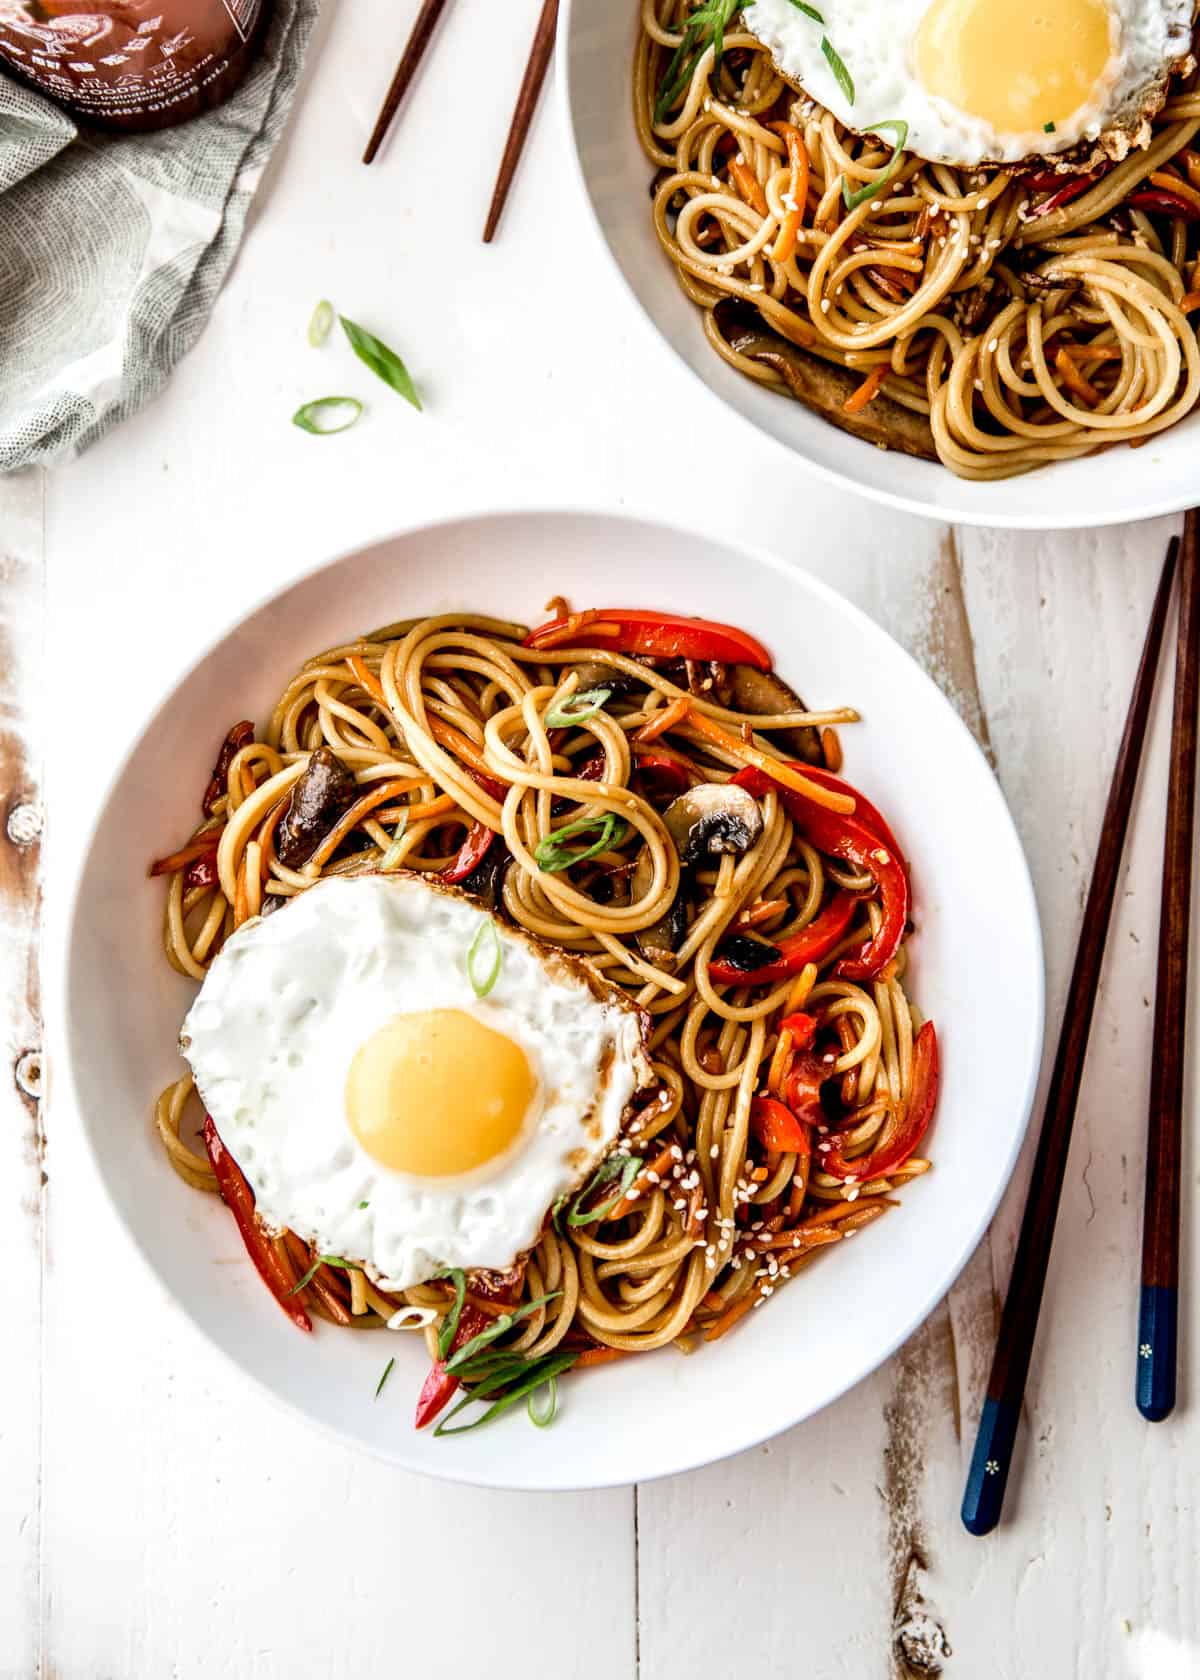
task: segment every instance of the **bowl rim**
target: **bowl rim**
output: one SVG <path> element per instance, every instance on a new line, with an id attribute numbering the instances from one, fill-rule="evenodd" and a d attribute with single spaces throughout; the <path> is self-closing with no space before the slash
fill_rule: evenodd
<path id="1" fill-rule="evenodd" d="M 570 166 L 592 230 L 610 268 L 656 342 L 662 345 L 713 403 L 756 438 L 763 439 L 789 461 L 836 490 L 848 491 L 873 503 L 940 523 L 991 529 L 1070 531 L 1101 528 L 1176 514 L 1189 508 L 1194 500 L 1183 486 L 1174 494 L 1146 499 L 1129 511 L 1112 506 L 1094 510 L 1080 504 L 1078 510 L 1047 524 L 1044 518 L 1018 510 L 1003 512 L 957 499 L 968 494 L 971 482 L 943 467 L 948 495 L 945 504 L 934 507 L 922 498 L 900 494 L 855 478 L 852 463 L 842 472 L 815 460 L 773 433 L 719 393 L 658 326 L 616 256 L 593 197 L 580 146 L 572 74 L 571 36 L 588 0 L 562 0 L 557 29 L 555 85 L 560 118 L 569 141 Z"/>
<path id="2" fill-rule="evenodd" d="M 247 1382 L 274 1404 L 337 1444 L 397 1468 L 435 1480 L 519 1492 L 575 1492 L 635 1485 L 705 1467 L 754 1448 L 794 1428 L 838 1402 L 885 1363 L 921 1327 L 952 1288 L 987 1233 L 1013 1175 L 1032 1120 L 1044 1049 L 1046 984 L 1044 940 L 1036 895 L 1024 847 L 1000 782 L 985 753 L 949 699 L 908 650 L 858 604 L 803 567 L 791 565 L 772 550 L 709 533 L 639 506 L 609 507 L 577 502 L 547 502 L 535 505 L 516 503 L 478 507 L 406 524 L 304 566 L 237 609 L 187 664 L 173 671 L 170 688 L 124 741 L 90 818 L 84 841 L 75 856 L 56 952 L 55 992 L 67 1087 L 94 1174 L 119 1228 L 155 1283 L 195 1333 Z M 689 541 L 714 543 L 735 551 L 778 578 L 814 592 L 833 612 L 844 614 L 868 640 L 881 639 L 925 687 L 993 785 L 999 812 L 1019 864 L 1020 903 L 1014 906 L 1030 938 L 1034 972 L 1030 977 L 1031 1026 L 1020 1106 L 1023 1115 L 974 1228 L 943 1267 L 939 1278 L 888 1338 L 855 1363 L 828 1398 L 781 1425 L 752 1423 L 715 1450 L 686 1451 L 675 1461 L 621 1475 L 533 1483 L 506 1477 L 503 1454 L 497 1455 L 495 1474 L 459 1467 L 448 1454 L 444 1471 L 347 1433 L 241 1362 L 178 1294 L 166 1286 L 151 1253 L 109 1185 L 106 1166 L 83 1101 L 85 1083 L 72 1028 L 79 932 L 87 913 L 82 887 L 105 814 L 142 744 L 188 680 L 232 635 L 276 600 L 371 551 L 430 532 L 530 519 L 582 520 L 661 531 Z"/>

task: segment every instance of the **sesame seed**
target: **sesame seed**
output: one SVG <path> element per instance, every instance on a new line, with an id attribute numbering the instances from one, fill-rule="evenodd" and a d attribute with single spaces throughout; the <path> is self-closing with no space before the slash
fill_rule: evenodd
<path id="1" fill-rule="evenodd" d="M 846 1192 L 845 1199 L 849 1202 L 855 1202 L 859 1197 L 860 1191 L 856 1186 Z"/>
<path id="2" fill-rule="evenodd" d="M 823 313 L 828 313 L 831 306 L 829 298 L 821 299 L 821 309 Z"/>
<path id="3" fill-rule="evenodd" d="M 710 1158 L 714 1159 L 718 1157 L 720 1152 L 720 1146 L 717 1144 L 713 1144 L 709 1150 Z"/>
<path id="4" fill-rule="evenodd" d="M 988 341 L 987 348 L 989 352 L 994 354 L 998 349 L 998 338 L 993 338 Z"/>

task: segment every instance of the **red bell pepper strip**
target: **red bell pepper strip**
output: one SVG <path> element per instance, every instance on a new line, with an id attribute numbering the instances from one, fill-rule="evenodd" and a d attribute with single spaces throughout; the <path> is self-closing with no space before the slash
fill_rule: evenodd
<path id="1" fill-rule="evenodd" d="M 225 1148 L 211 1117 L 206 1114 L 203 1133 L 206 1150 L 216 1178 L 220 1195 L 234 1216 L 245 1247 L 263 1281 L 293 1323 L 303 1331 L 312 1332 L 311 1319 L 298 1300 L 288 1294 L 295 1284 L 279 1260 L 257 1217 L 253 1192 L 237 1164 Z"/>
<path id="2" fill-rule="evenodd" d="M 1104 167 L 1089 173 L 1072 177 L 1055 190 L 1051 190 L 1048 198 L 1026 212 L 1024 219 L 1030 221 L 1042 218 L 1082 195 L 1100 180 L 1106 172 Z M 1023 184 L 1033 190 L 1050 190 L 1063 178 L 1052 171 L 1042 171 L 1026 178 Z"/>
<path id="3" fill-rule="evenodd" d="M 800 931 L 773 943 L 779 955 L 757 968 L 746 970 L 717 955 L 709 964 L 709 977 L 714 983 L 748 985 L 771 984 L 798 973 L 810 962 L 819 962 L 841 942 L 860 902 L 853 894 L 839 890 L 813 921 Z"/>
<path id="4" fill-rule="evenodd" d="M 484 859 L 496 837 L 495 832 L 484 823 L 476 822 L 469 829 L 467 837 L 453 861 L 441 871 L 440 878 L 447 883 L 455 884 L 468 878 Z"/>
<path id="5" fill-rule="evenodd" d="M 749 634 L 733 626 L 697 618 L 633 609 L 590 609 L 548 622 L 527 634 L 524 645 L 536 649 L 589 646 L 633 656 L 749 664 L 761 670 L 771 670 L 772 660 L 764 646 Z"/>
<path id="6" fill-rule="evenodd" d="M 210 852 L 196 859 L 185 868 L 183 885 L 185 893 L 201 887 L 208 888 L 216 885 L 219 879 L 216 860 L 217 853 L 215 848 Z"/>
<path id="7" fill-rule="evenodd" d="M 432 1366 L 421 1389 L 416 1408 L 414 1427 L 419 1430 L 424 1427 L 440 1413 L 460 1386 L 457 1377 L 446 1372 L 444 1363 L 439 1359 Z M 467 1304 L 463 1306 L 447 1358 L 488 1327 L 492 1321 L 478 1308 Z"/>
<path id="8" fill-rule="evenodd" d="M 875 978 L 896 953 L 903 937 L 909 913 L 909 887 L 903 860 L 860 820 L 821 807 L 793 789 L 781 787 L 760 771 L 750 768 L 736 774 L 733 780 L 760 798 L 768 789 L 776 791 L 799 831 L 819 851 L 848 863 L 874 879 L 882 913 L 880 928 L 856 956 L 844 957 L 833 970 L 839 977 L 859 981 Z"/>
<path id="9" fill-rule="evenodd" d="M 826 769 L 798 763 L 792 766 L 801 771 L 806 777 L 820 785 L 849 796 L 855 800 L 854 819 L 892 850 L 906 869 L 907 863 L 903 853 L 887 821 L 877 807 L 855 787 Z"/>
<path id="10" fill-rule="evenodd" d="M 638 752 L 634 750 L 634 773 L 649 782 L 648 791 L 654 794 L 674 797 L 686 791 L 689 785 L 689 778 L 683 766 L 673 759 L 661 754 Z"/>
<path id="11" fill-rule="evenodd" d="M 911 1090 L 906 1108 L 886 1125 L 882 1136 L 869 1156 L 847 1159 L 841 1152 L 851 1133 L 845 1132 L 830 1134 L 827 1149 L 819 1145 L 818 1162 L 820 1170 L 844 1181 L 852 1179 L 862 1184 L 886 1176 L 910 1157 L 928 1129 L 936 1104 L 939 1081 L 939 1054 L 936 1034 L 933 1022 L 925 1022 L 913 1044 Z"/>
<path id="12" fill-rule="evenodd" d="M 774 1153 L 790 1153 L 807 1154 L 810 1148 L 808 1132 L 794 1113 L 778 1099 L 757 1095 L 752 1102 L 750 1120 L 751 1131 L 762 1147 Z"/>
<path id="13" fill-rule="evenodd" d="M 810 1049 L 815 1040 L 818 1023 L 817 1018 L 803 1011 L 796 1011 L 783 1018 L 780 1024 L 780 1032 L 787 1031 L 791 1034 L 793 1051 L 798 1051 Z"/>
<path id="14" fill-rule="evenodd" d="M 1128 205 L 1150 212 L 1162 214 L 1175 219 L 1191 223 L 1200 220 L 1200 209 L 1191 201 L 1164 188 L 1146 188 L 1128 195 L 1124 201 Z"/>

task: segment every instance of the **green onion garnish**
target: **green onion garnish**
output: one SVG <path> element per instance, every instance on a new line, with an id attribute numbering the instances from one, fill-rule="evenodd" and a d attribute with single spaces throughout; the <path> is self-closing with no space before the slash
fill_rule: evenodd
<path id="1" fill-rule="evenodd" d="M 544 1409 L 539 1410 L 536 1404 L 538 1389 L 530 1389 L 527 1398 L 527 1411 L 531 1422 L 538 1428 L 546 1428 L 552 1424 L 557 1412 L 557 1375 L 550 1375 L 545 1384 L 548 1390 L 547 1404 Z"/>
<path id="2" fill-rule="evenodd" d="M 393 832 L 391 843 L 381 859 L 380 871 L 385 874 L 393 871 L 401 864 L 403 853 L 402 847 L 408 821 L 407 812 L 402 812 L 396 827 Z"/>
<path id="3" fill-rule="evenodd" d="M 577 1228 L 598 1222 L 619 1205 L 632 1185 L 643 1164 L 640 1157 L 613 1155 L 602 1163 L 587 1186 L 577 1195 L 566 1220 L 570 1227 Z M 588 1195 L 615 1179 L 620 1180 L 616 1193 L 601 1206 L 587 1213 L 579 1213 L 580 1204 Z"/>
<path id="4" fill-rule="evenodd" d="M 369 1206 L 369 1201 L 363 1199 L 358 1205 L 360 1210 L 365 1209 Z"/>
<path id="5" fill-rule="evenodd" d="M 503 1314 L 445 1361 L 446 1373 L 458 1373 L 480 1352 L 523 1320 L 550 1301 L 561 1297 L 562 1290 L 535 1298 L 513 1312 Z"/>
<path id="6" fill-rule="evenodd" d="M 565 698 L 560 705 L 544 713 L 543 722 L 546 727 L 568 727 L 592 716 L 604 707 L 613 692 L 610 688 L 600 687 L 573 694 Z"/>
<path id="7" fill-rule="evenodd" d="M 723 54 L 725 29 L 742 5 L 744 0 L 705 0 L 687 20 L 680 43 L 668 64 L 659 87 L 654 110 L 654 123 L 660 122 L 676 103 L 690 81 L 697 65 L 710 44 L 714 47 L 713 75 L 718 71 Z"/>
<path id="8" fill-rule="evenodd" d="M 438 1353 L 440 1359 L 445 1360 L 448 1355 L 457 1330 L 466 1294 L 466 1276 L 463 1270 L 456 1268 L 442 1274 L 453 1282 L 455 1290 L 455 1299 L 441 1326 L 438 1339 Z"/>
<path id="9" fill-rule="evenodd" d="M 1043 124 L 1043 133 L 1052 134 L 1056 132 L 1056 125 L 1052 120 Z"/>
<path id="10" fill-rule="evenodd" d="M 393 1356 L 388 1362 L 378 1383 L 374 1398 L 378 1399 L 395 1365 L 395 1360 Z"/>
<path id="11" fill-rule="evenodd" d="M 842 180 L 843 201 L 847 209 L 854 209 L 879 193 L 897 169 L 907 140 L 908 126 L 906 122 L 898 120 L 886 120 L 870 125 L 868 132 L 875 133 L 886 131 L 896 136 L 894 149 L 881 175 L 874 181 L 852 193 L 844 176 Z"/>
<path id="12" fill-rule="evenodd" d="M 308 341 L 313 348 L 322 346 L 328 338 L 334 319 L 334 311 L 331 303 L 327 300 L 322 299 L 315 308 L 308 327 Z"/>
<path id="13" fill-rule="evenodd" d="M 319 1255 L 305 1274 L 287 1293 L 288 1298 L 297 1293 L 308 1285 L 322 1265 L 328 1265 L 347 1270 L 357 1270 L 361 1269 L 341 1259 L 326 1255 Z"/>
<path id="14" fill-rule="evenodd" d="M 401 358 L 379 339 L 351 320 L 341 315 L 341 324 L 355 353 L 363 363 L 383 381 L 420 411 L 422 406 L 414 384 Z"/>
<path id="15" fill-rule="evenodd" d="M 624 837 L 626 825 L 619 817 L 609 813 L 602 816 L 585 817 L 573 822 L 545 837 L 535 849 L 534 856 L 539 869 L 546 873 L 557 873 L 591 858 L 608 849 Z M 561 842 L 579 835 L 595 832 L 599 828 L 601 832 L 595 842 L 581 851 L 575 852 L 565 847 Z"/>
<path id="16" fill-rule="evenodd" d="M 468 977 L 477 998 L 484 999 L 492 990 L 500 974 L 502 959 L 502 947 L 495 923 L 487 917 L 481 924 L 468 950 L 466 964 Z"/>
<path id="17" fill-rule="evenodd" d="M 578 1353 L 548 1354 L 534 1361 L 519 1359 L 508 1360 L 480 1379 L 435 1427 L 434 1436 L 453 1435 L 467 1432 L 491 1422 L 528 1395 L 545 1386 L 571 1367 L 579 1357 Z M 480 1416 L 470 1422 L 451 1427 L 451 1420 L 467 1407 L 491 1399 L 491 1403 Z"/>
<path id="18" fill-rule="evenodd" d="M 364 410 L 364 405 L 356 398 L 344 396 L 327 396 L 305 403 L 293 414 L 292 423 L 304 431 L 317 436 L 333 435 L 349 429 L 357 423 Z"/>
<path id="19" fill-rule="evenodd" d="M 829 39 L 823 35 L 820 43 L 821 49 L 841 90 L 849 103 L 853 105 L 855 98 L 854 84 L 844 63 Z"/>
<path id="20" fill-rule="evenodd" d="M 821 13 L 811 6 L 805 3 L 805 0 L 791 0 L 791 4 L 797 9 L 818 23 L 824 25 L 825 21 Z"/>

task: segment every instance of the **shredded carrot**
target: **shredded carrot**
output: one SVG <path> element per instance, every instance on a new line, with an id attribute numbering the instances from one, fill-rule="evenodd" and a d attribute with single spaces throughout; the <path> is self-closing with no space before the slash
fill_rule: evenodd
<path id="1" fill-rule="evenodd" d="M 211 831 L 172 854 L 152 863 L 148 872 L 151 878 L 167 874 L 174 874 L 184 869 L 193 862 L 214 854 L 223 830 L 218 828 Z"/>
<path id="2" fill-rule="evenodd" d="M 735 158 L 730 163 L 729 168 L 738 192 L 744 201 L 763 217 L 769 213 L 767 201 L 762 187 L 752 169 L 746 164 Z"/>
<path id="3" fill-rule="evenodd" d="M 689 722 L 691 728 L 705 739 L 723 748 L 741 761 L 757 768 L 780 785 L 803 795 L 815 803 L 839 813 L 850 814 L 855 810 L 855 800 L 809 781 L 801 772 L 742 741 L 699 710 L 693 710 Z"/>
<path id="4" fill-rule="evenodd" d="M 634 737 L 635 742 L 644 743 L 655 740 L 675 727 L 689 716 L 692 710 L 692 699 L 688 696 L 680 696 L 663 707 L 656 711 L 648 722 L 637 731 Z"/>
<path id="5" fill-rule="evenodd" d="M 709 1325 L 704 1332 L 704 1340 L 711 1343 L 724 1335 L 751 1309 L 758 1298 L 758 1292 L 752 1290 L 743 1296 Z"/>
<path id="6" fill-rule="evenodd" d="M 821 731 L 821 738 L 822 750 L 826 766 L 829 771 L 836 774 L 841 770 L 844 760 L 840 739 L 835 729 L 827 726 Z"/>
<path id="7" fill-rule="evenodd" d="M 471 768 L 495 781 L 506 782 L 506 778 L 489 765 L 480 748 L 463 732 L 439 717 L 431 716 L 428 721 L 430 732 L 439 744 L 456 752 Z"/>
<path id="8" fill-rule="evenodd" d="M 843 411 L 851 414 L 860 412 L 870 404 L 878 394 L 890 369 L 890 362 L 881 362 L 874 365 L 863 381 L 843 404 Z"/>
<path id="9" fill-rule="evenodd" d="M 417 784 L 410 778 L 400 778 L 381 783 L 361 796 L 343 815 L 322 841 L 309 860 L 309 864 L 323 865 L 352 830 L 367 815 Z M 440 813 L 456 807 L 452 796 L 444 795 L 426 805 L 417 805 L 404 807 L 410 819 Z"/>
<path id="10" fill-rule="evenodd" d="M 630 1188 L 631 1192 L 637 1191 L 639 1196 L 653 1186 L 650 1175 L 654 1173 L 660 1180 L 668 1173 L 675 1159 L 674 1150 L 677 1146 L 672 1143 L 664 1147 L 656 1158 L 643 1168 Z M 611 1220 L 623 1217 L 632 1211 L 639 1197 L 628 1194 L 616 1205 L 606 1217 Z"/>
<path id="11" fill-rule="evenodd" d="M 608 1347 L 597 1347 L 587 1349 L 581 1353 L 575 1363 L 576 1369 L 602 1365 L 607 1364 L 626 1357 L 626 1350 Z"/>
<path id="12" fill-rule="evenodd" d="M 1077 366 L 1080 362 L 1097 363 L 1121 359 L 1122 353 L 1121 349 L 1114 345 L 1080 345 L 1072 344 L 1067 348 L 1071 359 Z"/>
<path id="13" fill-rule="evenodd" d="M 1096 407 L 1101 401 L 1101 394 L 1080 372 L 1073 361 L 1068 350 L 1064 346 L 1055 353 L 1055 368 L 1069 392 L 1090 407 Z"/>
<path id="14" fill-rule="evenodd" d="M 754 905 L 741 911 L 735 921 L 735 926 L 740 929 L 753 928 L 771 921 L 788 909 L 786 899 L 759 899 Z"/>
<path id="15" fill-rule="evenodd" d="M 1189 313 L 1200 307 L 1200 291 L 1190 291 L 1181 298 L 1179 308 L 1185 313 Z"/>
<path id="16" fill-rule="evenodd" d="M 792 180 L 789 196 L 795 208 L 789 209 L 771 252 L 772 259 L 778 263 L 787 262 L 795 253 L 806 207 L 810 173 L 808 154 L 803 135 L 800 130 L 790 123 L 778 122 L 768 125 L 785 140 L 792 169 Z"/>
<path id="17" fill-rule="evenodd" d="M 1200 211 L 1200 193 L 1195 186 L 1184 182 L 1180 176 L 1165 170 L 1153 171 L 1149 176 L 1149 181 L 1153 186 L 1166 190 L 1196 209 Z"/>
<path id="18" fill-rule="evenodd" d="M 763 1242 L 760 1236 L 756 1236 L 755 1241 L 760 1250 L 788 1250 L 794 1257 L 799 1258 L 816 1247 L 827 1246 L 842 1239 L 842 1231 L 826 1225 L 810 1231 L 804 1226 L 779 1231 Z"/>
<path id="19" fill-rule="evenodd" d="M 559 625 L 548 625 L 540 629 L 537 636 L 536 645 L 539 650 L 555 648 L 565 643 L 571 644 L 583 629 L 611 639 L 621 635 L 621 627 L 617 622 L 601 620 L 597 615 L 596 609 L 589 609 L 567 616 Z"/>
<path id="20" fill-rule="evenodd" d="M 407 805 L 401 805 L 376 812 L 377 819 L 381 822 L 407 820 L 412 822 L 443 815 L 453 810 L 457 811 L 456 800 L 450 795 L 440 795 L 429 801 Z M 471 819 L 459 810 L 457 819 L 463 827 L 469 826 Z"/>
<path id="21" fill-rule="evenodd" d="M 380 680 L 366 665 L 365 661 L 358 655 L 349 655 L 347 663 L 353 672 L 356 680 L 365 692 L 369 693 L 384 709 L 388 710 L 386 699 Z"/>
<path id="22" fill-rule="evenodd" d="M 818 973 L 816 964 L 811 962 L 802 969 L 784 1003 L 784 1014 L 790 1014 L 803 1008 L 816 981 Z"/>

